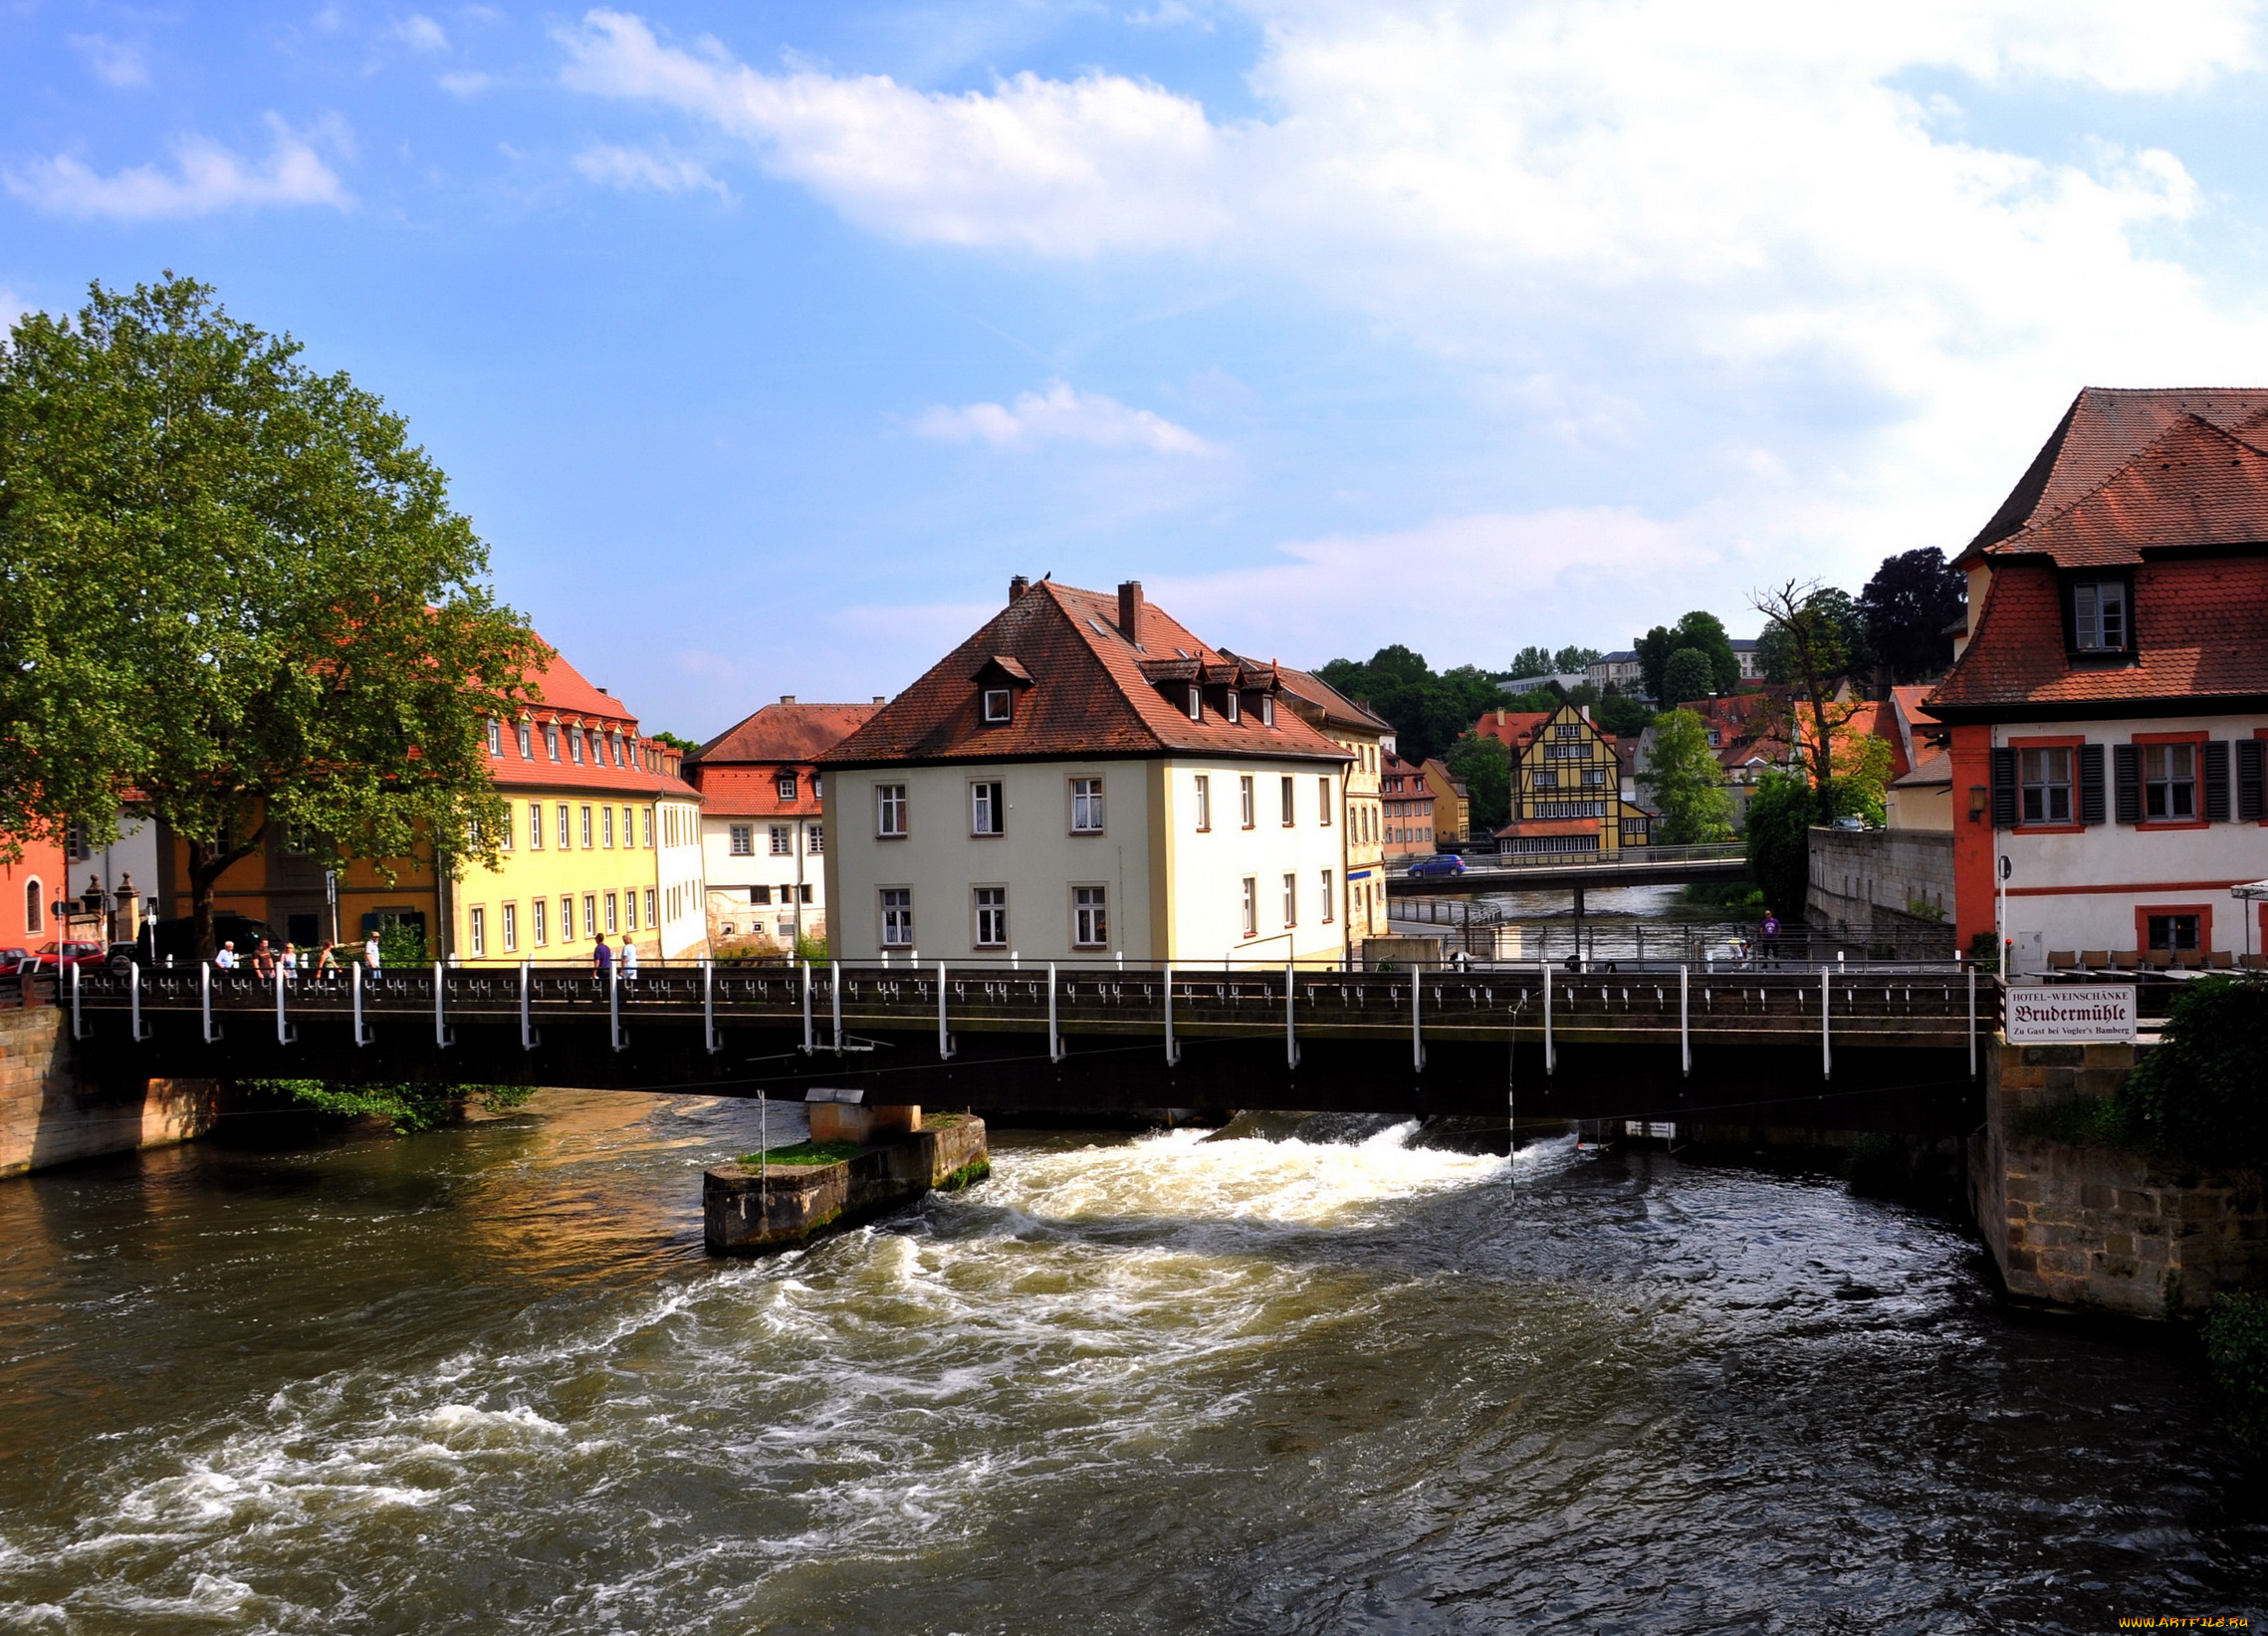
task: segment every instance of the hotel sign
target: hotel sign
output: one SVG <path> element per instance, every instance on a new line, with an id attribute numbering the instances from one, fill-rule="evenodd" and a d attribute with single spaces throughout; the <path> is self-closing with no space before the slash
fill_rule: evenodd
<path id="1" fill-rule="evenodd" d="M 2016 985 L 2007 989 L 2005 1038 L 2012 1044 L 2071 1044 L 2132 1042 L 2136 1037 L 2136 988 L 2131 985 Z"/>

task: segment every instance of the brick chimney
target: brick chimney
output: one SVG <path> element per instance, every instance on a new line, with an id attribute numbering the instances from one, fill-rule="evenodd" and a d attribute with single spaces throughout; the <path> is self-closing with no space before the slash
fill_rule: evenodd
<path id="1" fill-rule="evenodd" d="M 1012 604 L 1021 598 L 1029 589 L 1029 582 L 1026 576 L 1018 575 L 1012 578 L 1009 586 L 1009 600 Z"/>
<path id="2" fill-rule="evenodd" d="M 782 695 L 779 702 L 783 705 L 793 705 L 796 703 L 796 695 Z"/>
<path id="3" fill-rule="evenodd" d="M 1143 590 L 1140 581 L 1127 581 L 1118 585 L 1118 627 L 1129 641 L 1139 643 L 1140 639 L 1139 629 L 1140 617 L 1144 602 Z"/>

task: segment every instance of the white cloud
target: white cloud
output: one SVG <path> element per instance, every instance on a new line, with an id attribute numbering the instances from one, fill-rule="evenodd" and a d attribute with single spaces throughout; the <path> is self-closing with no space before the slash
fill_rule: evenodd
<path id="1" fill-rule="evenodd" d="M 1047 441 L 1074 442 L 1107 449 L 1138 449 L 1160 454 L 1214 456 L 1223 451 L 1197 434 L 1148 410 L 1133 408 L 1106 395 L 1080 392 L 1058 379 L 1049 383 L 1044 392 L 1020 393 L 1011 405 L 983 401 L 957 407 L 933 406 L 912 419 L 913 429 L 922 436 L 949 441 L 980 441 L 1002 448 L 1025 448 Z"/>
<path id="2" fill-rule="evenodd" d="M 423 14 L 413 13 L 397 22 L 389 32 L 392 37 L 416 51 L 433 52 L 447 50 L 449 43 L 446 33 L 434 19 Z"/>
<path id="3" fill-rule="evenodd" d="M 137 88 L 147 84 L 149 79 L 145 44 L 138 40 L 118 41 L 100 35 L 72 35 L 67 42 L 86 59 L 92 72 L 106 84 L 121 89 Z"/>
<path id="4" fill-rule="evenodd" d="M 193 217 L 231 210 L 280 205 L 326 205 L 345 210 L 353 203 L 340 180 L 307 137 L 271 115 L 268 121 L 275 137 L 265 161 L 251 161 L 209 138 L 190 134 L 175 141 L 172 171 L 145 164 L 105 176 L 72 155 L 58 155 L 4 168 L 0 175 L 10 193 L 51 214 L 135 220 Z M 322 129 L 335 147 L 347 145 L 343 126 L 330 120 Z"/>
<path id="5" fill-rule="evenodd" d="M 490 88 L 495 82 L 493 76 L 480 72 L 449 72 L 438 75 L 436 83 L 442 90 L 461 98 L 470 98 Z"/>
<path id="6" fill-rule="evenodd" d="M 700 163 L 668 152 L 600 143 L 574 157 L 573 167 L 591 180 L 619 188 L 648 187 L 667 193 L 707 189 L 729 198 L 727 187 Z"/>

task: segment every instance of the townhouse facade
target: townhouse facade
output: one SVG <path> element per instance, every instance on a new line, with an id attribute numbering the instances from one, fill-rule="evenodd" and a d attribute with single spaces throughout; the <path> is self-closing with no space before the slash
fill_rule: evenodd
<path id="1" fill-rule="evenodd" d="M 878 696 L 868 704 L 800 703 L 791 695 L 763 707 L 707 743 L 686 760 L 686 776 L 702 796 L 701 828 L 708 932 L 720 945 L 792 952 L 801 938 L 826 939 L 824 878 L 823 775 L 814 758 L 862 726 L 886 700 Z"/>
<path id="2" fill-rule="evenodd" d="M 1427 787 L 1434 799 L 1434 818 L 1437 841 L 1463 845 L 1471 840 L 1471 812 L 1470 793 L 1465 782 L 1455 777 L 1439 758 L 1431 758 L 1424 763 L 1421 770 Z"/>
<path id="3" fill-rule="evenodd" d="M 2088 390 L 2082 391 L 2006 501 L 1955 562 L 1969 576 L 1968 613 L 1949 675 L 1927 698 L 1928 713 L 1949 727 L 1958 937 L 1964 947 L 1995 948 L 2019 974 L 2079 963 L 2226 964 L 2264 945 L 2260 905 L 2232 898 L 2230 888 L 2265 874 L 2263 757 L 2268 738 L 2268 390 Z"/>
<path id="4" fill-rule="evenodd" d="M 1389 859 L 1405 859 L 1436 852 L 1434 818 L 1435 797 L 1422 769 L 1389 752 L 1383 765 L 1381 799 L 1384 808 L 1385 853 Z"/>
<path id="5" fill-rule="evenodd" d="M 1346 954 L 1344 779 L 1354 757 L 1282 703 L 1279 673 L 1212 648 L 1147 600 L 1135 581 L 1108 594 L 1016 577 L 1004 610 L 815 763 L 823 775 L 830 951 L 839 958 L 1111 962 L 1115 960 L 1339 964 Z"/>
<path id="6" fill-rule="evenodd" d="M 1549 713 L 1531 713 L 1523 727 L 1516 713 L 1486 712 L 1474 731 L 1507 739 L 1512 755 L 1509 821 L 1495 832 L 1499 853 L 1527 855 L 1612 855 L 1651 843 L 1651 817 L 1637 802 L 1630 761 L 1631 751 L 1591 721 L 1587 708 L 1569 702 Z"/>
<path id="7" fill-rule="evenodd" d="M 1388 905 L 1385 887 L 1386 827 L 1381 786 L 1383 765 L 1393 746 L 1395 728 L 1363 704 L 1347 698 L 1310 673 L 1278 665 L 1279 702 L 1335 743 L 1351 758 L 1344 776 L 1341 831 L 1346 935 L 1352 945 L 1367 937 L 1389 935 Z"/>

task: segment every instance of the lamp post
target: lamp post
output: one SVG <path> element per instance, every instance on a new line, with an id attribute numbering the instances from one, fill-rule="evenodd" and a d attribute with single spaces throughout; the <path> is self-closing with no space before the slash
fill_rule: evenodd
<path id="1" fill-rule="evenodd" d="M 1997 857 L 1995 904 L 1996 939 L 1999 945 L 1998 970 L 2000 980 L 2004 986 L 2008 979 L 2008 940 L 2005 921 L 2005 905 L 2006 883 L 2012 874 L 2012 860 L 2004 853 Z"/>

